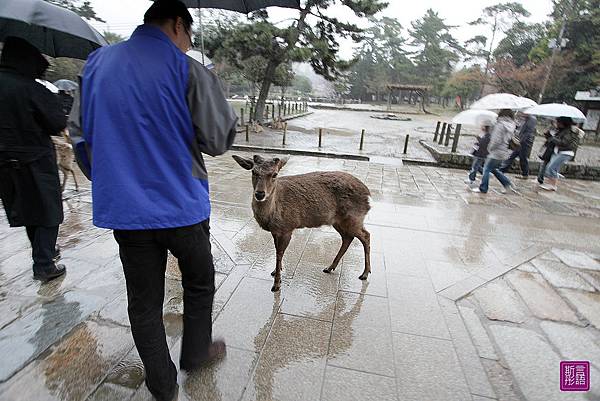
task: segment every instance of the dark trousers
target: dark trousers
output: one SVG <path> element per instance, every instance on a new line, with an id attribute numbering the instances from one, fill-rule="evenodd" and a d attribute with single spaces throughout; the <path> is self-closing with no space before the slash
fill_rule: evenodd
<path id="1" fill-rule="evenodd" d="M 212 340 L 212 306 L 215 289 L 214 282 L 214 271 L 209 232 L 209 222 L 207 220 L 195 225 L 170 229 L 148 230 L 115 230 L 114 235 L 118 244 L 126 281 L 128 300 L 128 312 L 133 338 L 146 371 L 146 384 L 153 395 L 160 400 L 171 397 L 176 385 L 177 370 L 170 357 L 163 321 L 163 309 L 167 255 L 167 249 L 177 258 L 182 275 L 182 283 L 184 294 L 183 334 L 180 365 L 192 366 L 207 358 L 208 347 Z"/>
<path id="2" fill-rule="evenodd" d="M 509 158 L 504 161 L 499 169 L 501 172 L 506 173 L 510 168 L 517 157 L 519 158 L 520 165 L 521 171 L 523 176 L 529 176 L 529 167 L 528 158 L 531 151 L 532 145 L 528 143 L 524 143 L 518 149 L 513 151 L 509 157 Z"/>
<path id="3" fill-rule="evenodd" d="M 56 251 L 56 244 L 59 230 L 59 226 L 48 227 L 38 226 L 26 226 L 26 232 L 32 246 L 32 251 L 33 267 L 34 271 L 46 269 L 54 264 L 53 258 L 54 258 Z"/>

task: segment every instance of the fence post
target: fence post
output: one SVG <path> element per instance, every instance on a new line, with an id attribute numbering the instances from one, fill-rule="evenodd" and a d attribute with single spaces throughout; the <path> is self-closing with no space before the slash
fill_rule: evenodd
<path id="1" fill-rule="evenodd" d="M 445 121 L 442 126 L 442 127 L 439 138 L 438 139 L 438 143 L 440 146 L 443 142 L 443 138 L 446 132 L 446 129 L 448 124 Z"/>
<path id="2" fill-rule="evenodd" d="M 249 125 L 246 125 L 245 128 L 246 128 L 245 132 L 246 138 L 246 142 L 250 141 L 249 140 Z"/>
<path id="3" fill-rule="evenodd" d="M 364 140 L 365 133 L 365 129 L 362 129 L 361 134 L 360 144 L 359 149 L 360 150 L 362 151 L 363 150 Z"/>
<path id="4" fill-rule="evenodd" d="M 453 139 L 452 148 L 452 153 L 455 153 L 457 150 L 462 124 L 457 124 L 454 135 Z"/>
<path id="5" fill-rule="evenodd" d="M 275 119 L 275 104 L 274 102 L 271 110 L 271 120 L 274 121 Z"/>
<path id="6" fill-rule="evenodd" d="M 281 118 L 282 114 L 281 111 L 282 113 L 281 108 L 281 104 L 278 104 L 278 118 Z"/>
<path id="7" fill-rule="evenodd" d="M 450 135 L 452 134 L 452 125 L 450 124 L 448 124 L 445 138 L 444 145 L 446 148 L 449 144 Z"/>
<path id="8" fill-rule="evenodd" d="M 287 122 L 284 123 L 283 134 L 283 141 L 282 143 L 285 147 L 286 143 L 287 126 L 288 125 Z"/>
<path id="9" fill-rule="evenodd" d="M 253 121 L 254 109 L 253 105 L 251 105 L 250 108 L 249 116 L 248 118 L 248 122 L 252 122 Z"/>
<path id="10" fill-rule="evenodd" d="M 438 121 L 436 127 L 434 134 L 434 136 L 433 141 L 436 142 L 438 138 L 441 122 L 442 121 Z"/>
<path id="11" fill-rule="evenodd" d="M 241 124 L 239 125 L 243 126 L 244 124 L 244 113 L 245 109 L 243 107 L 241 110 Z"/>
<path id="12" fill-rule="evenodd" d="M 405 140 L 403 154 L 407 154 L 407 149 L 409 141 L 409 134 L 407 134 L 405 138 Z"/>
<path id="13" fill-rule="evenodd" d="M 318 147 L 321 148 L 322 146 L 322 128 L 319 128 L 319 142 Z"/>
<path id="14" fill-rule="evenodd" d="M 268 119 L 269 111 L 269 105 L 266 105 L 266 107 L 265 114 Z"/>

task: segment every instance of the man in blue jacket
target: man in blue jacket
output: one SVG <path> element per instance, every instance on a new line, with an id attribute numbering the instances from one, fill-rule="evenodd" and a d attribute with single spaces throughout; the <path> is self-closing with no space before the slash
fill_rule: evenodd
<path id="1" fill-rule="evenodd" d="M 218 78 L 185 53 L 191 46 L 192 17 L 182 2 L 170 0 L 157 0 L 146 12 L 143 25 L 139 26 L 127 41 L 97 50 L 89 58 L 83 71 L 80 109 L 82 126 L 91 161 L 94 224 L 99 227 L 113 229 L 124 270 L 128 296 L 128 311 L 133 337 L 146 371 L 146 385 L 158 400 L 171 400 L 175 394 L 177 371 L 169 355 L 162 317 L 167 250 L 178 259 L 184 292 L 183 334 L 180 368 L 189 371 L 225 354 L 225 343 L 212 341 L 212 307 L 214 291 L 214 273 L 209 237 L 209 188 L 202 153 L 213 156 L 225 153 L 233 143 L 237 118 L 224 97 Z"/>

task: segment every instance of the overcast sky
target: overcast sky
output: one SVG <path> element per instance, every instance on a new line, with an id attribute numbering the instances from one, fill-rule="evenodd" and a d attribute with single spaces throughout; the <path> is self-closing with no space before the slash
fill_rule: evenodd
<path id="1" fill-rule="evenodd" d="M 508 0 L 457 0 L 453 1 L 441 0 L 388 0 L 389 5 L 384 14 L 389 17 L 398 19 L 405 28 L 410 26 L 411 21 L 421 18 L 429 7 L 438 12 L 441 17 L 445 19 L 447 24 L 459 26 L 453 32 L 454 36 L 462 42 L 478 34 L 488 34 L 482 31 L 482 27 L 471 27 L 467 23 L 479 18 L 482 8 Z M 93 25 L 101 31 L 106 29 L 122 35 L 128 37 L 138 24 L 142 21 L 144 12 L 152 3 L 148 0 L 90 0 L 96 12 L 102 19 L 107 20 L 105 24 L 93 22 Z M 531 14 L 529 21 L 538 22 L 546 20 L 552 8 L 551 0 L 516 0 L 524 5 Z M 269 13 L 274 21 L 280 21 L 297 16 L 297 11 L 278 8 L 270 8 Z M 353 14 L 344 7 L 338 7 L 330 11 L 331 15 L 356 22 L 353 18 Z M 341 56 L 345 58 L 351 58 L 353 43 L 349 41 L 342 44 Z"/>

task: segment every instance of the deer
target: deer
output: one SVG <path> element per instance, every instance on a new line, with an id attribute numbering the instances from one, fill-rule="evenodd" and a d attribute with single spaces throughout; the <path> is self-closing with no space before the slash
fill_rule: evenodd
<path id="1" fill-rule="evenodd" d="M 275 157 L 268 160 L 257 154 L 251 159 L 233 155 L 234 160 L 243 168 L 252 171 L 253 196 L 251 204 L 255 220 L 262 229 L 272 234 L 276 250 L 276 269 L 270 274 L 275 278 L 271 291 L 276 292 L 280 290 L 281 282 L 282 260 L 286 249 L 291 239 L 293 231 L 300 228 L 314 228 L 327 225 L 332 226 L 341 236 L 342 244 L 331 265 L 323 270 L 324 273 L 333 273 L 352 242 L 357 237 L 362 244 L 364 251 L 364 270 L 358 279 L 366 280 L 371 271 L 370 262 L 370 233 L 364 228 L 364 220 L 370 209 L 370 192 L 367 186 L 357 178 L 348 173 L 336 171 L 330 172 L 316 172 L 278 177 L 280 170 L 286 165 L 288 158 Z"/>
<path id="2" fill-rule="evenodd" d="M 57 157 L 57 164 L 60 170 L 63 174 L 63 181 L 61 185 L 61 192 L 64 192 L 69 172 L 72 174 L 76 189 L 78 192 L 78 184 L 74 168 L 73 169 L 74 155 L 69 134 L 67 128 L 61 132 L 62 140 L 61 140 L 56 137 L 51 137 L 55 146 Z"/>

